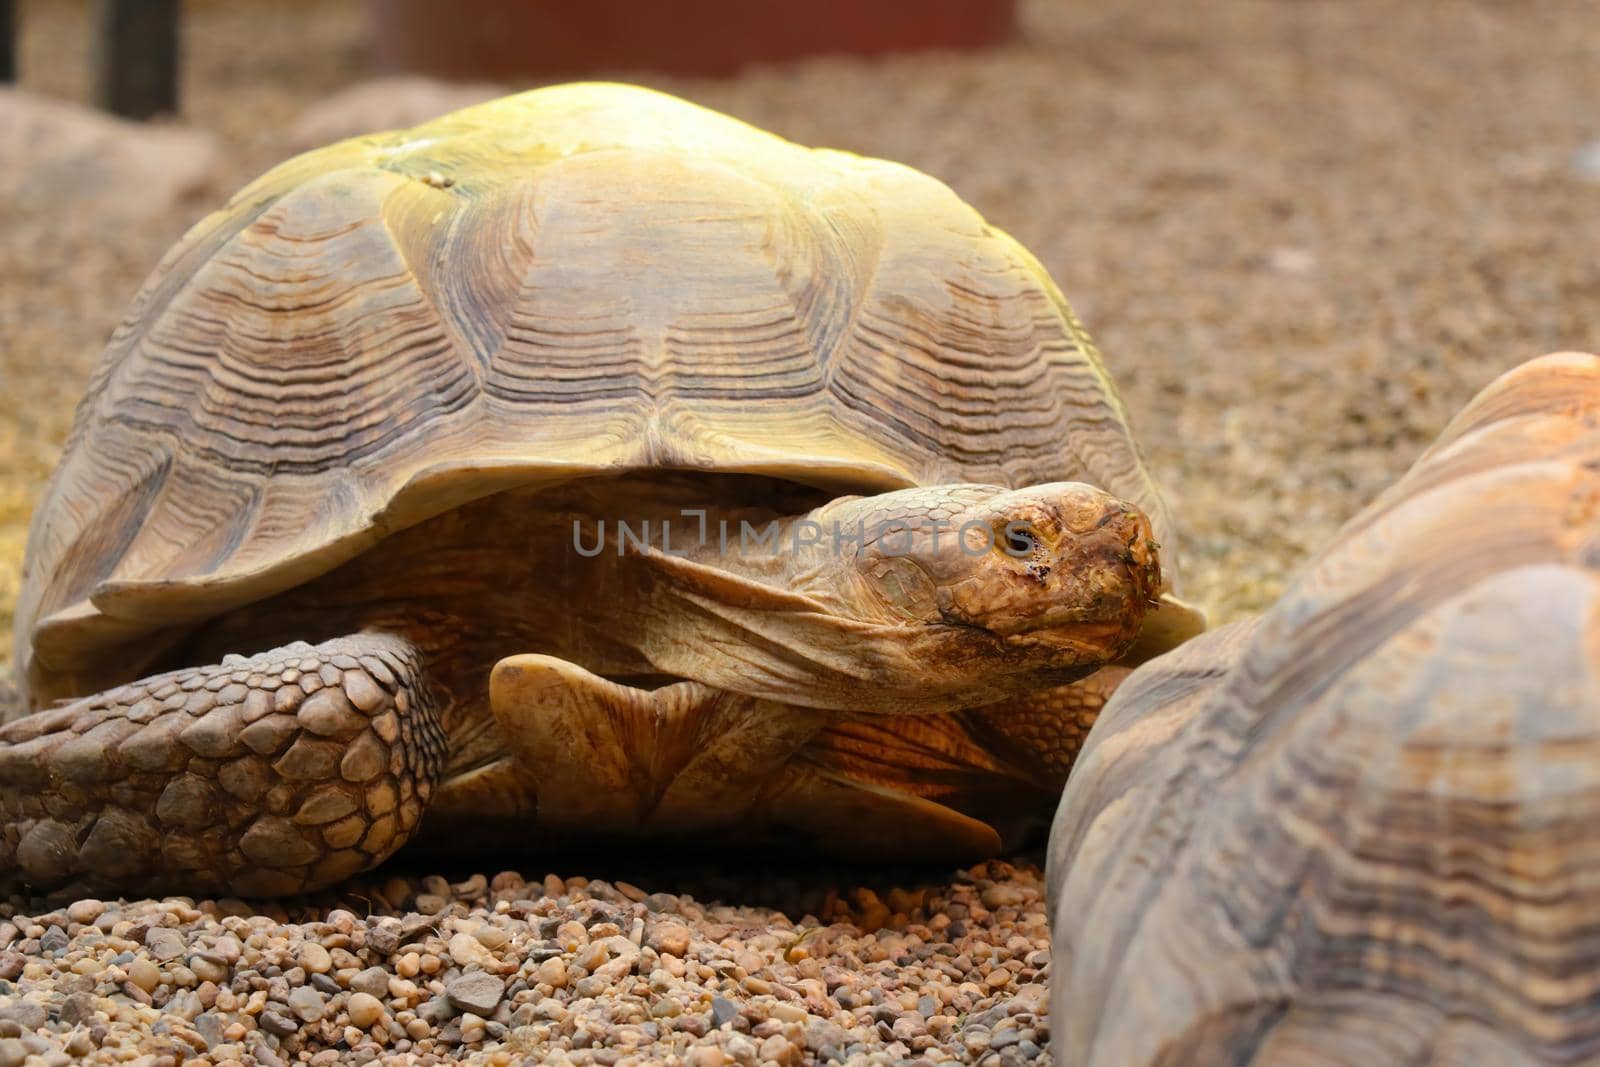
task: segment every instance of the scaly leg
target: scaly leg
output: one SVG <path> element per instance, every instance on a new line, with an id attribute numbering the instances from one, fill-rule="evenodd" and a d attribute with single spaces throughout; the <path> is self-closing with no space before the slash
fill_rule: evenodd
<path id="1" fill-rule="evenodd" d="M 922 835 L 934 842 L 938 818 L 952 832 L 958 818 L 983 827 L 992 835 L 987 855 L 1022 846 L 1040 834 L 1048 825 L 1076 755 L 1105 702 L 1130 671 L 1122 666 L 1108 666 L 1077 682 L 954 713 L 896 717 L 866 716 L 838 722 L 819 733 L 799 757 L 864 790 L 878 789 L 905 798 L 906 843 L 913 840 L 909 821 L 920 812 L 910 806 L 910 799 L 944 814 L 937 818 L 924 809 Z M 969 846 L 976 849 L 979 839 L 970 835 Z"/>
<path id="2" fill-rule="evenodd" d="M 1059 793 L 1088 734 L 1113 692 L 1132 671 L 1129 667 L 1109 664 L 1078 682 L 1039 691 L 961 713 L 961 717 L 972 737 L 1048 790 Z"/>
<path id="3" fill-rule="evenodd" d="M 311 645 L 297 643 L 250 657 L 227 656 L 223 663 L 162 674 L 27 716 L 0 728 L 0 891 L 121 894 L 161 891 L 276 896 L 325 886 L 376 865 L 400 847 L 416 827 L 444 760 L 445 741 L 413 647 L 397 637 L 363 633 Z"/>

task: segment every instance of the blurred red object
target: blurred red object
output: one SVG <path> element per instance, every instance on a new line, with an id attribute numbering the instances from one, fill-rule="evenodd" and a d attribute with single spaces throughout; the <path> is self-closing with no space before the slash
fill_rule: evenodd
<path id="1" fill-rule="evenodd" d="M 904 51 L 985 47 L 1006 40 L 1016 29 L 1016 0 L 455 0 L 369 0 L 378 60 L 387 68 L 452 78 L 502 78 L 520 75 L 570 75 L 617 68 L 648 69 L 682 74 L 727 75 L 750 63 L 781 61 L 819 53 L 879 54 Z"/>

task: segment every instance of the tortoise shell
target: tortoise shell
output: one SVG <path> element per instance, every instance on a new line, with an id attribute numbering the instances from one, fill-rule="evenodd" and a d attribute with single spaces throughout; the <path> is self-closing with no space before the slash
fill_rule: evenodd
<path id="1" fill-rule="evenodd" d="M 936 180 L 894 163 L 805 148 L 660 93 L 614 84 L 546 88 L 460 111 L 408 131 L 356 138 L 286 161 L 189 231 L 146 282 L 103 355 L 31 530 L 17 618 L 18 672 L 34 704 L 125 680 L 158 637 L 322 575 L 393 532 L 506 488 L 657 467 L 758 474 L 849 492 L 963 481 L 1013 485 L 1086 480 L 1145 510 L 1173 568 L 1172 527 L 1097 351 L 1038 262 Z"/>
<path id="2" fill-rule="evenodd" d="M 1216 630 L 1134 671 L 1091 730 L 1057 814 L 1048 858 L 1056 981 L 1051 1025 L 1059 1061 L 1083 1065 L 1324 1065 L 1593 1062 L 1600 1045 L 1599 853 L 1589 846 L 1600 801 L 1600 356 L 1564 353 L 1537 359 L 1503 376 L 1475 398 L 1404 478 L 1355 518 L 1265 617 Z"/>

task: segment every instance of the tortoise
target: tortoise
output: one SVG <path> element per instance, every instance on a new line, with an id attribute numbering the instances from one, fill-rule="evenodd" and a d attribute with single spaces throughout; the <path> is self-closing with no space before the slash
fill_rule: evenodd
<path id="1" fill-rule="evenodd" d="M 377 864 L 411 838 L 438 848 L 690 836 L 795 842 L 874 856 L 983 856 L 1054 802 L 1075 735 L 1132 661 L 1190 636 L 1204 621 L 1172 591 L 1172 527 L 1099 354 L 1037 261 L 938 182 L 902 165 L 801 147 L 671 97 L 624 85 L 550 87 L 466 109 L 410 130 L 348 140 L 282 163 L 192 229 L 156 268 L 107 346 L 30 531 L 15 635 L 24 713 L 0 732 L 0 866 L 7 884 L 53 893 L 171 889 L 267 897 L 327 885 Z"/>
<path id="2" fill-rule="evenodd" d="M 1052 1028 L 1058 1060 L 1084 1066 L 1487 1064 L 1592 1063 L 1600 1052 L 1600 853 L 1589 846 L 1600 802 L 1600 356 L 1562 352 L 1521 365 L 1490 384 L 1460 412 L 1408 473 L 1347 525 L 1266 615 L 1214 630 L 1136 670 L 1110 700 L 1084 746 L 1051 832 L 1048 874 L 1055 970 Z"/>

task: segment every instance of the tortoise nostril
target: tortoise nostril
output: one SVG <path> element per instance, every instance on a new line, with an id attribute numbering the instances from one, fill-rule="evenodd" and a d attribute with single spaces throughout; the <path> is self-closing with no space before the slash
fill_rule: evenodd
<path id="1" fill-rule="evenodd" d="M 1032 530 L 1025 526 L 1008 526 L 1005 532 L 1005 539 L 1008 551 L 1012 554 L 1018 556 L 1023 556 L 1038 552 L 1041 547 L 1039 540 Z"/>

